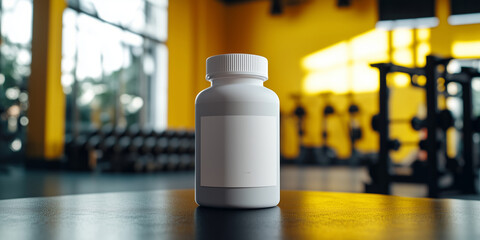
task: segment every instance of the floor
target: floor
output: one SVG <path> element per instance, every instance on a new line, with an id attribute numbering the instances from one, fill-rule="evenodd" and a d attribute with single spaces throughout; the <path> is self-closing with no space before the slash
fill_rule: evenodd
<path id="1" fill-rule="evenodd" d="M 166 172 L 150 174 L 99 173 L 77 172 L 59 172 L 32 170 L 27 171 L 19 167 L 11 167 L 0 171 L 0 199 L 52 196 L 65 195 L 110 192 L 135 191 L 170 189 L 188 189 L 194 187 L 194 171 L 176 172 Z M 281 167 L 281 188 L 286 189 L 343 192 L 364 192 L 364 184 L 369 178 L 365 169 L 361 167 L 354 168 L 341 166 L 328 167 L 312 166 L 305 167 L 289 165 Z M 425 186 L 413 184 L 393 184 L 393 195 L 415 197 L 425 197 L 427 190 Z M 472 195 L 470 196 L 449 196 L 455 198 L 480 200 L 480 195 Z"/>

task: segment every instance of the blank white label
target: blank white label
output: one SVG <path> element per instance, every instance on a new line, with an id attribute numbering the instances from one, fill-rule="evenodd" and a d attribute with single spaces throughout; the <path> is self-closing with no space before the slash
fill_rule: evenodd
<path id="1" fill-rule="evenodd" d="M 201 172 L 200 185 L 210 187 L 258 187 L 273 186 L 277 185 L 277 176 L 279 156 L 278 149 L 277 120 L 275 116 L 207 116 L 201 118 Z"/>

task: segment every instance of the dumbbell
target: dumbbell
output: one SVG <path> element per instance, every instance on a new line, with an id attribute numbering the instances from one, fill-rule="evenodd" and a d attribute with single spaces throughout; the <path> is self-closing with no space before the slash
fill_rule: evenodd
<path id="1" fill-rule="evenodd" d="M 140 150 L 144 143 L 144 138 L 140 136 L 135 136 L 137 137 L 134 137 L 130 146 L 129 147 L 129 153 L 134 153 L 138 154 Z"/>
<path id="2" fill-rule="evenodd" d="M 193 131 L 189 131 L 187 134 L 186 138 L 194 140 L 195 138 L 195 132 Z"/>
<path id="3" fill-rule="evenodd" d="M 188 154 L 191 146 L 191 140 L 186 138 L 182 138 L 184 139 L 180 139 L 179 142 L 178 153 L 181 154 Z"/>
<path id="4" fill-rule="evenodd" d="M 294 111 L 294 115 L 298 117 L 299 118 L 303 118 L 306 114 L 306 113 L 305 109 L 301 106 L 297 106 L 295 110 Z"/>
<path id="5" fill-rule="evenodd" d="M 135 124 L 130 126 L 129 126 L 127 130 L 127 136 L 131 137 L 132 139 L 140 135 L 141 135 L 141 130 L 139 126 Z"/>
<path id="6" fill-rule="evenodd" d="M 140 154 L 142 155 L 153 154 L 154 148 L 155 148 L 157 139 L 154 137 L 148 137 L 144 140 L 143 144 L 140 149 Z"/>
<path id="7" fill-rule="evenodd" d="M 129 145 L 130 146 L 132 142 L 130 137 L 126 136 L 122 136 L 124 137 L 120 137 L 116 143 L 115 143 L 113 151 L 116 153 L 120 154 L 124 154 L 128 153 L 129 149 Z"/>
<path id="8" fill-rule="evenodd" d="M 179 142 L 178 152 L 180 160 L 179 166 L 179 170 L 185 170 L 190 169 L 193 164 L 192 161 L 194 161 L 194 156 L 191 152 L 192 150 L 192 141 L 194 145 L 194 141 L 190 139 L 186 138 L 182 138 Z"/>
<path id="9" fill-rule="evenodd" d="M 118 139 L 115 144 L 113 148 L 113 159 L 111 159 L 111 164 L 114 165 L 116 170 L 119 171 L 123 171 L 126 167 L 128 164 L 128 160 L 129 146 L 130 146 L 132 142 L 131 138 L 127 136 L 123 136 Z"/>
<path id="10" fill-rule="evenodd" d="M 116 143 L 117 139 L 115 136 L 110 136 L 102 140 L 100 146 L 100 150 L 102 154 L 102 159 L 106 162 L 110 164 L 110 168 L 115 171 L 117 171 L 121 170 L 115 163 L 118 161 L 114 153 L 114 147 Z"/>
<path id="11" fill-rule="evenodd" d="M 157 139 L 156 144 L 153 151 L 155 155 L 158 155 L 166 153 L 168 148 L 168 139 L 164 137 L 162 137 Z"/>
<path id="12" fill-rule="evenodd" d="M 98 135 L 93 135 L 95 136 L 90 137 L 87 142 L 85 147 L 88 155 L 88 168 L 90 169 L 94 169 L 96 168 L 100 158 L 102 157 L 102 153 L 99 149 L 102 142 L 102 138 Z"/>
<path id="13" fill-rule="evenodd" d="M 167 170 L 168 163 L 169 159 L 168 160 L 168 155 L 164 153 L 160 154 L 155 157 L 156 170 L 159 171 Z"/>
<path id="14" fill-rule="evenodd" d="M 351 104 L 349 107 L 348 111 L 350 114 L 354 114 L 359 112 L 360 109 L 359 109 L 358 105 L 354 104 Z"/>
<path id="15" fill-rule="evenodd" d="M 373 130 L 378 132 L 379 131 L 378 126 L 379 128 L 379 116 L 380 115 L 376 114 L 372 116 L 371 122 L 371 126 Z M 409 121 L 405 119 L 392 119 L 388 121 L 389 125 L 391 123 L 395 124 L 402 123 L 408 123 Z"/>
<path id="16" fill-rule="evenodd" d="M 294 113 L 294 114 L 298 119 L 298 134 L 299 136 L 303 136 L 305 132 L 301 125 L 302 120 L 306 115 L 306 111 L 304 107 L 300 105 L 299 105 L 295 108 Z"/>
<path id="17" fill-rule="evenodd" d="M 133 168 L 134 172 L 145 172 L 143 171 L 151 172 L 155 170 L 155 158 L 153 154 L 153 151 L 156 145 L 156 137 L 149 137 L 145 138 L 145 137 L 140 135 L 140 136 L 135 137 L 132 144 L 134 146 L 130 149 L 133 151 L 137 150 L 136 151 L 136 159 L 131 158 L 134 162 Z M 133 157 L 135 154 L 132 154 Z"/>
<path id="18" fill-rule="evenodd" d="M 166 168 L 167 170 L 172 171 L 178 170 L 180 162 L 180 156 L 177 154 L 169 154 L 168 157 L 168 162 Z"/>
<path id="19" fill-rule="evenodd" d="M 388 142 L 388 147 L 390 150 L 397 151 L 403 146 L 418 146 L 419 144 L 419 142 L 401 142 L 397 139 L 390 139 Z"/>
<path id="20" fill-rule="evenodd" d="M 326 105 L 323 110 L 323 112 L 324 116 L 328 116 L 332 114 L 334 114 L 335 110 L 334 109 L 331 105 Z"/>
<path id="21" fill-rule="evenodd" d="M 168 142 L 167 153 L 171 154 L 178 153 L 180 144 L 180 139 L 175 137 L 168 140 Z"/>
<path id="22" fill-rule="evenodd" d="M 142 136 L 147 138 L 148 137 L 156 137 L 157 135 L 156 131 L 152 128 L 145 128 L 141 129 L 141 134 Z"/>
<path id="23" fill-rule="evenodd" d="M 167 137 L 165 138 L 170 139 L 176 137 L 176 131 L 174 130 L 166 130 L 162 133 L 162 137 Z"/>
<path id="24" fill-rule="evenodd" d="M 427 142 L 427 140 L 426 139 L 418 141 L 419 142 L 401 142 L 397 139 L 391 139 L 388 144 L 388 148 L 391 150 L 397 151 L 398 150 L 403 146 L 417 146 L 422 150 L 426 150 Z M 442 142 L 439 140 L 437 140 L 436 143 L 436 149 L 441 148 Z"/>
<path id="25" fill-rule="evenodd" d="M 123 127 L 116 127 L 114 130 L 113 136 L 114 134 L 116 137 L 120 139 L 122 137 L 126 136 L 128 132 L 127 128 Z"/>
<path id="26" fill-rule="evenodd" d="M 438 124 L 439 128 L 445 131 L 449 128 L 454 126 L 454 119 L 452 114 L 450 110 L 445 109 L 438 112 L 437 117 Z M 421 119 L 417 117 L 414 117 L 410 120 L 410 124 L 413 129 L 418 131 L 419 130 L 426 127 L 426 121 L 425 119 Z M 379 116 L 377 113 L 376 115 L 372 116 L 371 125 L 373 130 L 378 132 Z M 409 121 L 405 119 L 392 119 L 394 120 L 389 120 L 389 123 L 406 123 Z"/>
<path id="27" fill-rule="evenodd" d="M 188 136 L 188 132 L 185 130 L 178 130 L 175 135 L 177 138 L 186 138 Z"/>
<path id="28" fill-rule="evenodd" d="M 100 145 L 102 141 L 101 137 L 98 135 L 94 135 L 88 139 L 87 144 L 86 146 L 88 150 L 92 150 L 99 149 Z"/>
<path id="29" fill-rule="evenodd" d="M 145 163 L 145 169 L 147 172 L 151 172 L 155 171 L 156 166 L 155 161 L 154 150 L 156 146 L 156 138 L 154 137 L 147 137 L 145 140 L 143 145 L 140 150 L 141 150 L 141 157 Z"/>
<path id="30" fill-rule="evenodd" d="M 124 160 L 122 162 L 123 170 L 130 172 L 137 172 L 142 171 L 144 166 L 139 153 L 141 148 L 143 145 L 144 141 L 143 137 L 139 136 L 132 138 L 125 155 L 121 158 Z"/>
<path id="31" fill-rule="evenodd" d="M 425 139 L 421 140 L 420 140 L 418 144 L 420 149 L 423 150 L 427 150 L 427 140 Z M 437 149 L 441 148 L 442 144 L 443 143 L 439 140 L 437 140 L 436 143 L 436 149 Z"/>
<path id="32" fill-rule="evenodd" d="M 192 155 L 196 154 L 195 153 L 195 140 L 193 139 L 189 139 L 189 144 L 187 152 Z"/>
<path id="33" fill-rule="evenodd" d="M 392 139 L 388 141 L 388 148 L 391 150 L 398 151 L 401 146 L 401 144 L 399 140 L 397 139 Z"/>
<path id="34" fill-rule="evenodd" d="M 167 151 L 168 147 L 168 139 L 165 137 L 161 137 L 157 139 L 155 146 L 153 149 L 153 154 L 155 158 L 155 168 L 157 171 L 161 171 L 167 169 L 168 161 L 168 155 Z"/>
<path id="35" fill-rule="evenodd" d="M 195 156 L 193 155 L 189 155 L 191 159 L 189 167 L 189 169 L 194 169 L 195 167 Z"/>
<path id="36" fill-rule="evenodd" d="M 88 137 L 85 135 L 79 135 L 72 141 L 74 141 L 73 146 L 76 153 L 75 153 L 79 158 L 81 154 L 83 156 L 85 151 L 88 140 Z"/>
<path id="37" fill-rule="evenodd" d="M 110 124 L 108 124 L 104 126 L 100 129 L 100 133 L 99 134 L 104 138 L 106 138 L 112 135 L 113 135 L 115 128 Z"/>
<path id="38" fill-rule="evenodd" d="M 120 153 L 127 153 L 132 142 L 130 137 L 126 136 L 124 136 L 119 138 L 114 147 L 114 151 Z"/>
<path id="39" fill-rule="evenodd" d="M 190 164 L 189 169 L 193 169 L 195 166 L 195 140 L 193 139 L 189 139 L 189 146 L 187 152 L 189 155 L 191 159 L 191 160 Z"/>
<path id="40" fill-rule="evenodd" d="M 128 148 L 128 152 L 125 163 L 126 170 L 132 172 L 143 172 L 146 166 L 146 162 L 143 156 L 143 149 L 145 142 L 145 138 L 141 136 L 141 130 L 134 125 L 129 128 L 129 135 L 132 135 L 132 140 L 130 145 Z"/>
<path id="41" fill-rule="evenodd" d="M 184 153 L 179 155 L 179 164 L 178 169 L 181 170 L 186 170 L 190 169 L 191 165 L 192 165 L 191 163 L 193 160 L 192 156 L 188 154 Z"/>
<path id="42" fill-rule="evenodd" d="M 451 127 L 453 127 L 455 123 L 455 120 L 451 111 L 447 109 L 443 109 L 445 110 L 442 110 L 438 113 L 437 120 L 439 120 L 438 124 L 442 130 L 446 131 L 447 130 Z"/>
<path id="43" fill-rule="evenodd" d="M 189 134 L 189 131 L 185 130 L 166 130 L 164 134 L 165 137 L 170 138 L 187 138 Z"/>
<path id="44" fill-rule="evenodd" d="M 148 138 L 155 141 L 152 149 L 153 161 L 149 166 L 149 167 L 153 167 L 156 171 L 160 171 L 165 169 L 168 162 L 168 158 L 166 153 L 167 151 L 168 146 L 168 142 L 167 138 L 163 137 L 159 137 L 161 138 Z"/>
<path id="45" fill-rule="evenodd" d="M 437 117 L 436 117 L 439 128 L 445 131 L 454 126 L 454 120 L 455 122 L 453 115 L 451 111 L 447 109 L 443 109 L 437 113 Z M 412 128 L 416 130 L 419 130 L 426 127 L 426 120 L 422 119 L 424 120 L 414 117 L 411 121 Z"/>
<path id="46" fill-rule="evenodd" d="M 426 121 L 423 119 L 421 119 L 415 116 L 411 120 L 411 125 L 413 129 L 417 131 L 422 129 L 426 127 Z"/>
<path id="47" fill-rule="evenodd" d="M 92 137 L 97 135 L 101 135 L 100 129 L 92 126 L 89 126 L 91 127 L 87 127 L 89 128 L 85 131 L 88 137 Z"/>

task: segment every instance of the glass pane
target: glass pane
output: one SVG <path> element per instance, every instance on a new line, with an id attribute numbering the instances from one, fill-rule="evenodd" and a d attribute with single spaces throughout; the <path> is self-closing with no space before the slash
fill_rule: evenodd
<path id="1" fill-rule="evenodd" d="M 71 0 L 68 4 L 74 8 L 65 9 L 63 19 L 63 36 L 62 83 L 67 99 L 67 132 L 78 132 L 93 126 L 97 128 L 107 124 L 122 127 L 137 124 L 160 128 L 157 124 L 153 126 L 154 119 L 162 119 L 161 125 L 166 126 L 166 96 L 157 97 L 155 91 L 166 95 L 166 71 L 167 67 L 166 46 L 141 34 L 149 29 L 154 34 L 153 29 L 157 29 L 159 24 L 164 24 L 165 32 L 159 31 L 154 33 L 166 39 L 166 1 L 115 1 L 115 8 L 112 8 L 113 1 L 89 1 L 83 0 L 77 1 Z M 88 13 L 89 9 L 93 9 L 98 12 L 98 18 L 84 13 Z M 159 17 L 149 11 L 160 12 Z M 118 26 L 128 26 L 128 30 L 124 30 Z M 164 106 L 158 110 L 152 106 Z M 80 12 L 77 8 L 84 8 Z"/>
<path id="2" fill-rule="evenodd" d="M 0 2 L 0 23 L 1 27 L 0 54 L 0 160 L 18 160 L 20 154 L 23 154 L 23 149 L 25 138 L 26 127 L 28 124 L 28 119 L 26 115 L 28 108 L 28 93 L 27 89 L 30 72 L 31 54 L 32 4 L 31 0 L 4 0 Z"/>
<path id="3" fill-rule="evenodd" d="M 95 16 L 107 22 L 117 25 L 134 32 L 145 35 L 157 41 L 165 41 L 167 37 L 167 14 L 168 0 L 68 0 L 67 2 L 70 7 L 86 13 L 90 15 Z"/>

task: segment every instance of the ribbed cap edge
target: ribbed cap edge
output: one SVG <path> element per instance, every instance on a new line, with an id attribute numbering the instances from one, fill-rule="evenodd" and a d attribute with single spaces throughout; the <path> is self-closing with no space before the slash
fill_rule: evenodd
<path id="1" fill-rule="evenodd" d="M 268 60 L 264 57 L 251 54 L 247 54 L 236 53 L 232 54 L 227 54 L 212 56 L 206 59 L 206 79 L 210 80 L 211 78 L 227 74 L 242 75 L 248 74 L 251 75 L 255 75 L 268 79 Z"/>

